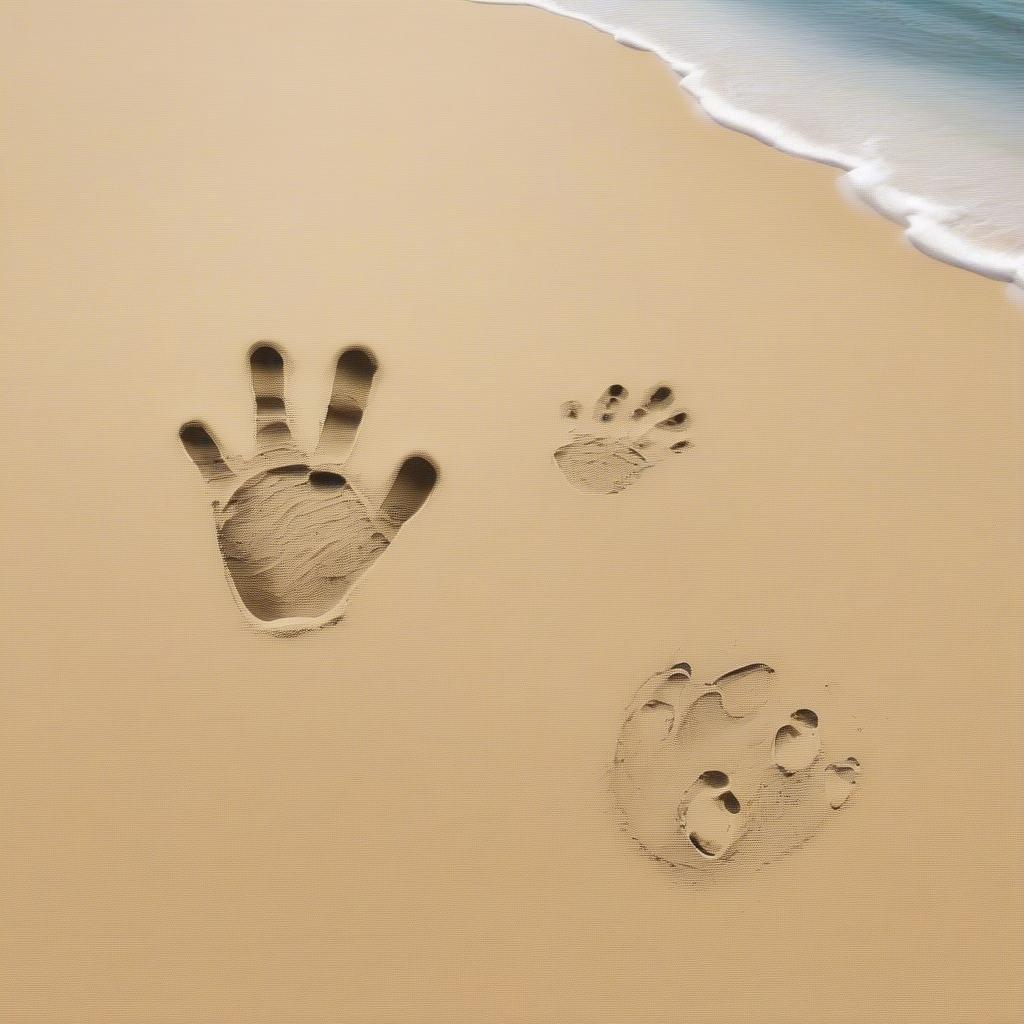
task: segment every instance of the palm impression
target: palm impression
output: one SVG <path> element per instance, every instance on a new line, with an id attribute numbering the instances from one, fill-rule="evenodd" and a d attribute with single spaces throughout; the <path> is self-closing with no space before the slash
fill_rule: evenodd
<path id="1" fill-rule="evenodd" d="M 250 460 L 230 466 L 209 428 L 196 420 L 183 425 L 179 435 L 183 446 L 212 490 L 216 535 L 230 584 L 245 615 L 255 627 L 281 633 L 296 633 L 339 620 L 349 591 L 391 544 L 400 529 L 424 504 L 438 480 L 436 466 L 422 454 L 404 460 L 380 504 L 364 496 L 344 471 L 344 462 L 354 445 L 378 366 L 366 348 L 348 348 L 338 358 L 332 393 L 316 451 L 308 456 L 293 443 L 285 401 L 285 359 L 275 346 L 263 343 L 252 351 L 249 360 L 255 404 L 256 455 Z"/>
<path id="2" fill-rule="evenodd" d="M 554 452 L 554 461 L 570 483 L 580 490 L 598 494 L 618 493 L 635 483 L 642 472 L 671 455 L 684 451 L 691 442 L 680 435 L 688 428 L 689 418 L 686 412 L 677 410 L 668 415 L 673 401 L 673 390 L 664 384 L 651 388 L 641 402 L 629 409 L 627 388 L 614 383 L 597 399 L 587 425 L 582 425 L 583 406 L 575 401 L 565 403 L 561 410 L 564 418 L 572 424 L 570 440 Z"/>

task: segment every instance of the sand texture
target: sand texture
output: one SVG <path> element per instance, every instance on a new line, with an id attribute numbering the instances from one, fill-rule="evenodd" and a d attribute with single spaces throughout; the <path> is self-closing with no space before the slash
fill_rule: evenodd
<path id="1" fill-rule="evenodd" d="M 340 355 L 317 449 L 310 458 L 294 445 L 285 401 L 286 381 L 284 358 L 273 344 L 255 346 L 249 357 L 254 397 L 255 453 L 239 477 L 230 468 L 209 429 L 198 421 L 184 424 L 178 436 L 205 480 L 222 496 L 212 499 L 218 542 L 233 592 L 254 627 L 288 635 L 331 624 L 342 617 L 344 598 L 395 537 L 398 529 L 421 507 L 437 483 L 436 467 L 419 455 L 405 460 L 380 505 L 368 501 L 340 471 L 356 440 L 377 365 L 372 355 L 360 347 L 348 349 Z"/>
<path id="2" fill-rule="evenodd" d="M 2 5 L 2 302 L 5 342 L 5 603 L 1 828 L 3 1024 L 751 1024 L 1003 1024 L 1022 1013 L 1022 479 L 1024 315 L 998 284 L 922 257 L 891 224 L 841 198 L 833 170 L 787 157 L 698 116 L 664 65 L 581 24 L 531 9 L 435 0 L 107 4 L 42 1 Z"/>

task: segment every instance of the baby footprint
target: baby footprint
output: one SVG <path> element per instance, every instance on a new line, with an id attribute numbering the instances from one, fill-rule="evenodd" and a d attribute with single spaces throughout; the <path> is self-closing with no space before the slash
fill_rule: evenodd
<path id="1" fill-rule="evenodd" d="M 676 867 L 717 874 L 739 866 L 758 867 L 772 862 L 809 840 L 851 796 L 861 767 L 855 757 L 835 762 L 824 755 L 819 714 L 801 703 L 799 692 L 763 663 L 749 664 L 709 679 L 696 676 L 689 664 L 680 662 L 656 674 L 641 687 L 628 710 L 619 735 L 611 778 L 613 792 L 628 830 L 649 854 Z"/>

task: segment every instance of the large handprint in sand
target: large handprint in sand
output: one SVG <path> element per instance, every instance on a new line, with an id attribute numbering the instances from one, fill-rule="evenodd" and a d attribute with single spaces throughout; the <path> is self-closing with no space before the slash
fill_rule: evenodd
<path id="1" fill-rule="evenodd" d="M 229 581 L 244 614 L 256 628 L 279 633 L 297 633 L 338 621 L 350 590 L 384 552 L 405 523 L 423 506 L 437 482 L 437 467 L 423 455 L 410 456 L 402 464 L 379 505 L 364 495 L 343 471 L 343 463 L 353 448 L 377 368 L 376 360 L 366 348 L 349 348 L 338 357 L 332 393 L 316 451 L 308 456 L 294 444 L 285 403 L 285 359 L 275 345 L 261 344 L 250 353 L 249 361 L 255 404 L 255 456 L 231 467 L 210 430 L 198 420 L 184 424 L 179 433 L 182 444 L 211 489 L 216 534 Z"/>

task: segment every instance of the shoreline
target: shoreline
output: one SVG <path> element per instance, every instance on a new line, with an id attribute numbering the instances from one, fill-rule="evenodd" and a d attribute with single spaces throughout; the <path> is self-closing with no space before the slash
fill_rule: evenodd
<path id="1" fill-rule="evenodd" d="M 797 158 L 836 168 L 843 173 L 835 181 L 841 196 L 858 200 L 869 210 L 902 228 L 902 234 L 921 254 L 953 267 L 1006 284 L 1008 300 L 1024 305 L 1024 259 L 981 246 L 951 230 L 945 223 L 952 211 L 929 198 L 886 185 L 890 173 L 884 161 L 863 160 L 812 141 L 773 119 L 742 109 L 702 83 L 707 72 L 702 66 L 673 57 L 660 44 L 637 34 L 575 12 L 547 0 L 469 0 L 483 6 L 508 7 L 529 7 L 585 24 L 630 49 L 653 54 L 677 75 L 679 87 L 718 125 L 754 139 L 778 151 Z"/>

